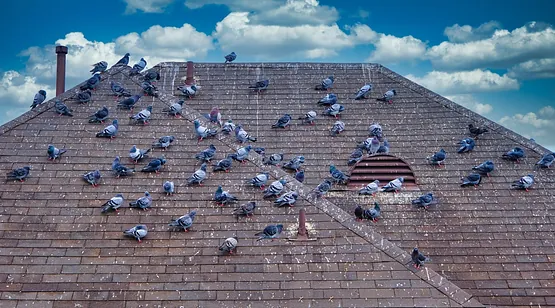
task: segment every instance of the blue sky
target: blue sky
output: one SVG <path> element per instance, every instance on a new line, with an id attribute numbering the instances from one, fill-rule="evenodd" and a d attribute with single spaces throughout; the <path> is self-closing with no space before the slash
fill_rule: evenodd
<path id="1" fill-rule="evenodd" d="M 555 34 L 555 1 L 496 1 L 408 1 L 221 0 L 96 0 L 93 8 L 90 1 L 7 1 L 4 5 L 5 14 L 1 22 L 4 29 L 4 43 L 0 55 L 3 60 L 0 65 L 0 123 L 4 123 L 27 110 L 35 93 L 42 88 L 47 90 L 49 99 L 54 94 L 55 44 L 69 45 L 67 84 L 68 88 L 87 78 L 90 64 L 103 60 L 112 64 L 126 52 L 131 52 L 131 63 L 144 56 L 151 66 L 161 61 L 198 61 L 221 62 L 224 55 L 233 50 L 239 54 L 238 61 L 378 62 L 443 95 L 555 150 L 555 134 L 549 133 L 555 129 Z"/>

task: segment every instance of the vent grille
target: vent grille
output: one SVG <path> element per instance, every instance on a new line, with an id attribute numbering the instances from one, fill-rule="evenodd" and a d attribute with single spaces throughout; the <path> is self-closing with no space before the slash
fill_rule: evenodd
<path id="1" fill-rule="evenodd" d="M 401 159 L 391 155 L 383 154 L 385 155 L 376 155 L 365 158 L 354 166 L 351 171 L 350 178 L 348 185 L 349 188 L 360 188 L 375 180 L 379 180 L 381 185 L 385 185 L 390 181 L 402 176 L 404 179 L 403 187 L 409 190 L 414 189 L 418 190 L 416 178 L 410 166 L 406 162 Z"/>

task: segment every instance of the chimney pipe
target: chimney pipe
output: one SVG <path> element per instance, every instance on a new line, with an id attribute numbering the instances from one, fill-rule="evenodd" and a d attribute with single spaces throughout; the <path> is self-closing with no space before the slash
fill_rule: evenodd
<path id="1" fill-rule="evenodd" d="M 187 85 L 192 85 L 194 82 L 194 68 L 193 61 L 187 61 L 186 82 L 185 80 L 185 83 Z"/>
<path id="2" fill-rule="evenodd" d="M 68 48 L 65 46 L 56 46 L 55 51 L 57 55 L 57 59 L 56 80 L 56 96 L 57 96 L 65 92 L 65 83 L 66 61 L 66 55 L 68 52 Z"/>
<path id="3" fill-rule="evenodd" d="M 299 223 L 298 234 L 298 238 L 308 238 L 308 233 L 306 227 L 306 212 L 304 208 L 301 208 L 299 212 Z"/>

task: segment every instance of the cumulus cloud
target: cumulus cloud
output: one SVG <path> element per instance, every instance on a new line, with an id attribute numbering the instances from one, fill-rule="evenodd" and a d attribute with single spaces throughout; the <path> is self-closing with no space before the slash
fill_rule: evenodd
<path id="1" fill-rule="evenodd" d="M 523 79 L 532 79 L 551 78 L 555 78 L 555 58 L 548 58 L 546 59 L 532 60 L 521 63 L 510 68 L 508 72 L 508 76 L 512 78 Z"/>
<path id="2" fill-rule="evenodd" d="M 423 86 L 443 95 L 493 91 L 514 90 L 518 90 L 520 86 L 517 80 L 511 78 L 506 75 L 499 75 L 490 71 L 476 69 L 471 71 L 451 72 L 432 71 L 422 77 L 418 77 L 410 74 L 405 77 Z"/>
<path id="3" fill-rule="evenodd" d="M 383 64 L 395 63 L 403 61 L 410 61 L 419 59 L 423 59 L 426 51 L 426 43 L 412 36 L 398 37 L 390 35 L 380 34 L 378 40 L 374 43 L 375 49 L 367 60 L 368 61 Z"/>
<path id="4" fill-rule="evenodd" d="M 161 13 L 164 11 L 165 7 L 169 5 L 174 0 L 122 0 L 127 4 L 125 12 L 127 14 L 132 14 L 138 11 L 142 11 L 146 13 Z"/>
<path id="5" fill-rule="evenodd" d="M 485 115 L 489 113 L 493 110 L 493 106 L 489 104 L 479 103 L 475 98 L 475 97 L 470 94 L 461 94 L 459 95 L 446 96 L 446 98 L 481 115 Z"/>
<path id="6" fill-rule="evenodd" d="M 1 103 L 0 107 L 0 123 L 3 123 L 19 115 L 28 110 L 33 101 L 34 95 L 41 89 L 47 91 L 47 99 L 54 97 L 55 91 L 53 88 L 46 84 L 37 83 L 36 77 L 25 76 L 15 71 L 10 70 L 10 71 L 5 72 L 0 80 L 0 99 Z"/>
<path id="7" fill-rule="evenodd" d="M 520 113 L 510 116 L 503 116 L 498 122 L 508 128 L 520 133 L 527 138 L 534 138 L 537 142 L 555 152 L 555 134 L 552 133 L 555 128 L 555 109 L 551 106 L 546 106 L 535 112 L 529 112 L 525 114 Z"/>
<path id="8" fill-rule="evenodd" d="M 486 39 L 490 37 L 494 34 L 496 30 L 501 29 L 501 24 L 496 21 L 490 21 L 480 25 L 477 29 L 469 25 L 465 25 L 461 26 L 458 24 L 445 28 L 444 35 L 448 37 L 448 40 L 454 43 L 462 43 L 466 42 L 479 40 Z"/>

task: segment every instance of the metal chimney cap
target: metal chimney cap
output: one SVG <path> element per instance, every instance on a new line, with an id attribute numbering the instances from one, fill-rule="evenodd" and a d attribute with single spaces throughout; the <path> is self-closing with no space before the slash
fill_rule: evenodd
<path id="1" fill-rule="evenodd" d="M 68 47 L 64 46 L 56 46 L 55 52 L 57 53 L 55 54 L 67 54 L 68 52 Z"/>

